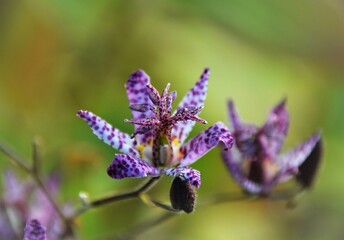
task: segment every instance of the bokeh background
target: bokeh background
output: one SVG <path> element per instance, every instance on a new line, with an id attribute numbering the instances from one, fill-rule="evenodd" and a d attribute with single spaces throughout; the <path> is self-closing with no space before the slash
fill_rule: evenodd
<path id="1" fill-rule="evenodd" d="M 291 122 L 289 133 L 284 149 L 295 145 L 308 137 L 318 129 L 322 129 L 325 150 L 324 161 L 314 188 L 302 200 L 295 210 L 287 210 L 283 202 L 266 201 L 229 203 L 197 209 L 195 213 L 176 217 L 144 233 L 138 239 L 344 239 L 344 180 L 343 176 L 344 156 L 344 2 L 336 0 L 249 1 L 233 0 L 196 1 L 118 0 L 83 1 L 75 0 L 41 1 L 37 0 L 25 1 L 2 0 L 0 8 L 0 137 L 25 157 L 31 156 L 30 141 L 37 134 L 43 139 L 44 162 L 44 172 L 60 172 L 62 185 L 59 201 L 78 203 L 78 191 L 87 191 L 93 199 L 115 191 L 127 190 L 139 183 L 137 179 L 113 180 L 107 176 L 106 169 L 116 151 L 98 140 L 83 122 L 74 115 L 78 109 L 86 109 L 96 113 L 123 131 L 132 132 L 132 126 L 123 122 L 124 118 L 130 118 L 124 84 L 131 72 L 139 68 L 144 69 L 151 77 L 153 83 L 160 91 L 169 81 L 178 94 L 177 103 L 198 78 L 205 66 L 212 70 L 207 101 L 201 116 L 211 124 L 219 120 L 227 123 L 226 100 L 232 97 L 243 119 L 259 124 L 263 123 L 271 107 L 287 96 Z M 137 200 L 114 204 L 91 211 L 79 218 L 77 232 L 81 239 L 99 239 L 110 237 L 162 212 L 148 207 Z M 200 202 L 215 193 L 240 191 L 224 167 L 219 156 L 220 152 L 217 148 L 192 166 L 202 172 L 202 186 L 198 192 Z M 151 192 L 155 196 L 167 202 L 171 178 L 166 178 Z M 15 169 L 4 156 L 0 155 L 0 169 Z M 207 127 L 198 124 L 193 131 L 193 135 Z"/>

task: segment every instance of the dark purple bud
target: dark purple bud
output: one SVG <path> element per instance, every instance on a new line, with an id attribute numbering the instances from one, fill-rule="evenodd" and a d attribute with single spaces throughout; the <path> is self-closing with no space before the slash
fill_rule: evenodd
<path id="1" fill-rule="evenodd" d="M 195 189 L 189 182 L 181 179 L 182 178 L 176 177 L 173 181 L 170 190 L 170 200 L 173 208 L 177 210 L 182 210 L 187 213 L 190 213 L 194 211 L 195 207 L 196 199 L 197 197 Z"/>
<path id="2" fill-rule="evenodd" d="M 306 159 L 299 167 L 299 172 L 297 176 L 296 177 L 297 181 L 305 188 L 310 188 L 314 182 L 315 177 L 318 170 L 320 166 L 322 157 L 322 143 L 321 139 L 319 139 L 309 156 Z"/>
<path id="3" fill-rule="evenodd" d="M 151 109 L 151 106 L 148 104 L 133 104 L 129 106 L 130 109 L 136 111 L 141 112 L 145 112 Z"/>

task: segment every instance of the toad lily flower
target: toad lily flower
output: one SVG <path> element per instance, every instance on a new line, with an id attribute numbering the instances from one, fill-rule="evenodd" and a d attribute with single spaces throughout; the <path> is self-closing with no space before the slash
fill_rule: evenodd
<path id="1" fill-rule="evenodd" d="M 197 188 L 201 185 L 200 172 L 188 166 L 193 163 L 218 144 L 221 143 L 225 151 L 231 148 L 233 139 L 227 128 L 223 123 L 219 122 L 209 128 L 184 144 L 183 144 L 196 122 L 205 123 L 207 122 L 197 116 L 202 111 L 207 92 L 208 78 L 210 73 L 209 69 L 205 69 L 203 73 L 192 89 L 191 88 L 176 110 L 172 115 L 172 103 L 176 97 L 176 91 L 169 92 L 170 84 L 167 84 L 161 95 L 150 83 L 150 79 L 143 70 L 139 70 L 131 74 L 125 86 L 129 100 L 129 107 L 132 112 L 133 119 L 124 121 L 134 124 L 135 130 L 131 135 L 122 132 L 91 112 L 81 110 L 76 114 L 87 122 L 95 135 L 105 143 L 122 152 L 124 154 L 116 154 L 107 171 L 109 176 L 116 179 L 120 179 L 129 177 L 140 178 L 149 176 L 156 177 L 163 174 L 174 177 L 179 177 L 181 180 L 186 181 Z"/>
<path id="2" fill-rule="evenodd" d="M 233 101 L 228 101 L 229 114 L 229 118 L 232 124 L 235 141 L 235 146 L 231 152 L 223 152 L 222 155 L 225 163 L 235 180 L 242 186 L 244 190 L 251 194 L 257 194 L 263 196 L 268 195 L 276 184 L 286 181 L 293 177 L 305 188 L 309 187 L 312 182 L 319 163 L 320 155 L 320 133 L 316 133 L 307 140 L 283 154 L 279 154 L 287 133 L 289 122 L 289 117 L 285 107 L 285 99 L 276 106 L 271 111 L 265 124 L 261 127 L 259 127 L 241 122 L 241 121 L 235 109 Z"/>

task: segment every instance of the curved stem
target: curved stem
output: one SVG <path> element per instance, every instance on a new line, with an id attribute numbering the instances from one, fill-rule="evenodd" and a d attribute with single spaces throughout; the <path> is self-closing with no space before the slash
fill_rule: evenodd
<path id="1" fill-rule="evenodd" d="M 136 236 L 137 236 L 158 225 L 166 221 L 175 216 L 176 216 L 176 214 L 169 212 L 168 212 L 156 217 L 152 218 L 141 223 L 136 225 L 124 233 L 120 234 L 115 237 L 115 239 L 121 240 L 125 240 L 132 239 Z"/>
<path id="2" fill-rule="evenodd" d="M 90 206 L 92 207 L 96 207 L 104 205 L 112 202 L 119 201 L 127 199 L 134 198 L 138 197 L 140 193 L 148 191 L 153 185 L 160 177 L 154 177 L 152 178 L 151 178 L 146 182 L 139 186 L 135 189 L 131 191 L 120 194 L 115 195 L 103 198 L 90 202 Z"/>
<path id="3" fill-rule="evenodd" d="M 172 213 L 175 213 L 182 212 L 181 210 L 175 209 L 171 206 L 167 204 L 161 202 L 150 197 L 146 194 L 142 193 L 144 194 L 140 194 L 140 199 L 149 206 L 153 207 L 157 207 Z"/>
<path id="4" fill-rule="evenodd" d="M 160 202 L 147 196 L 142 196 L 144 202 L 155 207 L 158 207 L 166 211 L 164 214 L 160 215 L 142 223 L 139 223 L 120 235 L 117 236 L 116 239 L 123 240 L 131 239 L 155 227 L 173 217 L 179 215 L 175 213 L 183 214 L 184 212 L 173 209 L 172 207 L 166 204 Z M 251 195 L 238 192 L 233 193 L 219 193 L 212 197 L 210 197 L 201 203 L 198 205 L 202 207 L 207 207 L 218 204 L 247 200 L 259 200 L 265 198 L 258 195 Z M 289 192 L 285 191 L 277 191 L 277 196 L 272 196 L 272 198 L 267 198 L 273 201 L 285 200 L 287 196 L 287 198 L 295 197 L 298 193 L 296 189 L 287 195 L 284 195 Z M 286 206 L 289 207 L 289 205 Z"/>
<path id="5" fill-rule="evenodd" d="M 14 164 L 20 167 L 20 168 L 28 173 L 31 173 L 31 170 L 29 166 L 27 165 L 25 160 L 14 152 L 11 148 L 4 143 L 2 142 L 0 142 L 0 150 L 11 159 Z"/>
<path id="6" fill-rule="evenodd" d="M 134 189 L 134 190 L 122 193 L 109 196 L 94 200 L 88 203 L 86 203 L 88 204 L 77 211 L 76 212 L 72 218 L 73 219 L 90 209 L 93 208 L 102 206 L 111 203 L 128 199 L 136 198 L 140 196 L 140 194 L 141 194 L 151 189 L 154 185 L 160 178 L 160 176 L 158 177 L 154 177 L 149 179 L 138 186 Z"/>

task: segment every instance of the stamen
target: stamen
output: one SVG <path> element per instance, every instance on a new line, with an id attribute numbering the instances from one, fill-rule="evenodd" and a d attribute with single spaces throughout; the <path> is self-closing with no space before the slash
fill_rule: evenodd
<path id="1" fill-rule="evenodd" d="M 159 105 L 160 100 L 160 96 L 158 91 L 150 84 L 147 84 L 146 87 L 148 88 L 149 96 L 150 99 L 154 105 Z"/>
<path id="2" fill-rule="evenodd" d="M 173 147 L 171 131 L 176 124 L 181 121 L 194 121 L 206 124 L 207 122 L 197 116 L 203 108 L 203 106 L 187 108 L 187 107 L 178 109 L 172 117 L 172 104 L 176 97 L 176 92 L 174 91 L 169 93 L 170 84 L 168 83 L 160 96 L 159 93 L 151 84 L 146 84 L 148 95 L 153 105 L 147 104 L 133 104 L 129 106 L 133 111 L 144 112 L 149 110 L 153 112 L 153 116 L 146 119 L 134 119 L 130 120 L 126 119 L 125 122 L 131 123 L 137 125 L 135 130 L 131 137 L 132 139 L 138 134 L 145 134 L 150 131 L 153 135 L 153 144 L 152 149 L 153 163 L 155 167 L 162 165 L 166 166 L 172 164 L 173 160 Z M 166 138 L 167 144 L 163 145 L 162 138 Z"/>
<path id="3" fill-rule="evenodd" d="M 161 146 L 160 147 L 160 163 L 164 165 L 169 165 L 166 163 L 170 163 L 172 161 L 172 157 L 173 151 L 172 153 L 171 149 L 172 151 L 171 146 L 170 146 L 166 144 Z"/>
<path id="4" fill-rule="evenodd" d="M 141 112 L 145 112 L 149 110 L 152 110 L 152 107 L 148 104 L 133 104 L 129 106 L 130 109 L 136 111 Z"/>

